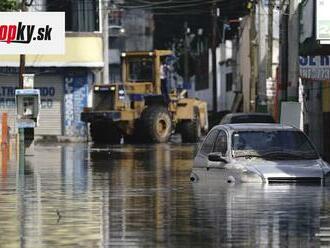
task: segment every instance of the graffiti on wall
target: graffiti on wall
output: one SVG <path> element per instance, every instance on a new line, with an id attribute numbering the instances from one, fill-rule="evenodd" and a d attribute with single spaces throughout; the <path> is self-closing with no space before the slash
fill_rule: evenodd
<path id="1" fill-rule="evenodd" d="M 79 76 L 71 76 L 69 77 L 65 77 L 65 86 L 64 107 L 65 113 L 64 117 L 65 131 L 65 135 L 72 136 L 86 136 L 86 125 L 80 121 L 80 114 L 85 106 L 87 106 L 87 102 L 88 88 L 87 77 Z"/>

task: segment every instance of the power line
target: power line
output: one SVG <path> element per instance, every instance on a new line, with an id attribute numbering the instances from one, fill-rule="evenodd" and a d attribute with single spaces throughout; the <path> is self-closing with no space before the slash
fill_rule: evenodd
<path id="1" fill-rule="evenodd" d="M 171 0 L 166 1 L 158 2 L 155 3 L 147 1 L 143 1 L 139 3 L 150 3 L 148 4 L 138 4 L 134 6 L 130 4 L 116 4 L 117 7 L 128 10 L 130 9 L 134 9 L 155 10 L 153 11 L 162 10 L 174 10 L 184 8 L 202 6 L 209 5 L 210 7 L 214 3 L 218 3 L 222 4 L 229 3 L 225 0 L 206 0 L 208 1 L 199 0 L 183 1 L 177 0 L 175 1 Z M 231 12 L 236 13 L 240 13 L 243 11 L 235 10 L 233 8 L 239 7 L 243 7 L 247 1 L 241 0 L 237 0 L 235 1 L 231 1 L 231 3 L 221 7 L 222 10 L 231 9 Z M 45 4 L 38 3 L 31 6 L 36 7 L 43 7 L 47 8 L 56 4 L 54 9 L 60 9 L 68 4 L 64 2 L 58 2 L 54 1 L 52 2 L 48 2 Z M 86 0 L 82 3 L 87 3 L 94 4 L 97 8 L 97 3 L 108 2 L 105 0 L 96 1 L 94 0 Z M 85 8 L 84 10 L 74 10 L 79 11 L 89 10 L 93 11 L 94 9 Z M 71 2 L 75 2 L 80 3 L 80 0 L 71 0 Z M 186 10 L 187 14 L 196 10 Z M 166 4 L 168 6 L 160 6 Z M 198 11 L 202 11 L 199 8 Z M 162 15 L 166 13 L 160 13 Z M 105 9 L 101 7 L 100 9 Z"/>

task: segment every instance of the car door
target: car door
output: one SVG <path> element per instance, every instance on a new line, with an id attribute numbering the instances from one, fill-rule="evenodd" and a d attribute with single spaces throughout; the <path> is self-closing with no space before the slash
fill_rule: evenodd
<path id="1" fill-rule="evenodd" d="M 220 162 L 221 161 L 215 162 L 209 162 L 205 173 L 206 177 L 209 180 L 215 180 L 222 183 L 227 183 L 228 181 L 229 176 L 233 175 L 233 174 L 230 168 L 229 170 L 226 165 L 230 162 L 230 147 L 228 137 L 229 137 L 226 131 L 222 129 L 219 130 L 219 131 L 212 150 L 212 153 L 216 153 L 221 154 L 221 157 L 226 161 Z"/>

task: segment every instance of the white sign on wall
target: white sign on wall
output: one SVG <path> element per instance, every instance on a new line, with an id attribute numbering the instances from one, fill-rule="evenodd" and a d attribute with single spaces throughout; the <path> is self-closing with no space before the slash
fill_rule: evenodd
<path id="1" fill-rule="evenodd" d="M 65 50 L 65 16 L 64 12 L 0 12 L 0 54 L 64 54 Z"/>
<path id="2" fill-rule="evenodd" d="M 329 17 L 330 1 L 328 0 L 317 0 L 316 20 L 316 34 L 317 40 L 330 40 L 330 15 Z"/>

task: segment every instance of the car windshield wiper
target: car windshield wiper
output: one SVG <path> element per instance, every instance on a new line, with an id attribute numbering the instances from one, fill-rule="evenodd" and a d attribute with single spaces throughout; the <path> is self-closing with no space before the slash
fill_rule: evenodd
<path id="1" fill-rule="evenodd" d="M 235 155 L 235 158 L 243 157 L 249 159 L 253 158 L 254 157 L 260 158 L 263 156 L 256 154 L 244 154 L 240 155 Z"/>

